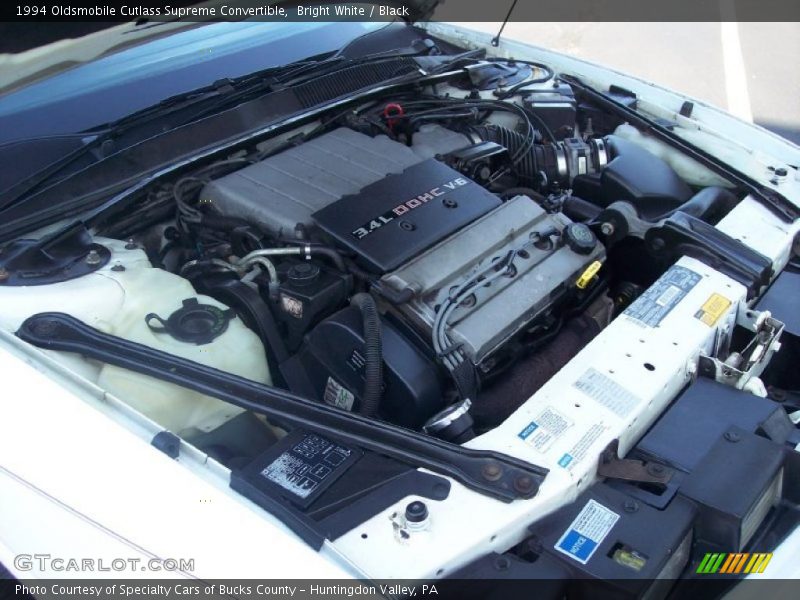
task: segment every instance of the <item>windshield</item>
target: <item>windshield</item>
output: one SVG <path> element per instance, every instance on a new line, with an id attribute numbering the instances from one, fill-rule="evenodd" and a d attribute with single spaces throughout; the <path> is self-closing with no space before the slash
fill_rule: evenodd
<path id="1" fill-rule="evenodd" d="M 385 25 L 381 23 L 328 22 L 280 23 L 270 22 L 236 23 L 220 22 L 205 25 L 144 43 L 68 70 L 0 98 L 0 144 L 34 137 L 60 135 L 83 131 L 110 122 L 157 103 L 166 98 L 208 85 L 220 79 L 239 77 L 253 72 L 335 50 L 355 37 Z"/>

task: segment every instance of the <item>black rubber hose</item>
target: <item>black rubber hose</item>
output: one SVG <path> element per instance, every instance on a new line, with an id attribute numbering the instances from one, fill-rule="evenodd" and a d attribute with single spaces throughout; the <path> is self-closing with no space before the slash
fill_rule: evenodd
<path id="1" fill-rule="evenodd" d="M 356 307 L 361 311 L 363 322 L 363 330 L 365 349 L 365 382 L 360 405 L 360 413 L 367 417 L 376 417 L 382 396 L 383 380 L 383 360 L 381 323 L 376 304 L 372 296 L 366 293 L 358 293 L 351 298 L 351 305 Z"/>
<path id="2" fill-rule="evenodd" d="M 509 199 L 516 196 L 522 195 L 527 196 L 539 203 L 545 202 L 546 198 L 542 194 L 532 188 L 526 187 L 512 187 L 504 190 L 499 194 L 502 199 Z"/>
<path id="3" fill-rule="evenodd" d="M 322 246 L 311 246 L 311 254 L 326 257 L 335 265 L 337 269 L 343 272 L 347 272 L 347 268 L 341 255 L 335 249 Z"/>
<path id="4" fill-rule="evenodd" d="M 508 151 L 509 156 L 515 156 L 519 150 L 530 146 L 528 138 L 522 134 L 507 128 L 495 125 L 477 126 L 471 129 L 481 140 L 493 142 L 505 147 Z M 535 183 L 538 178 L 538 167 L 532 146 L 515 163 L 515 173 L 524 181 L 528 183 Z"/>
<path id="5" fill-rule="evenodd" d="M 562 207 L 562 212 L 572 220 L 578 222 L 585 222 L 594 220 L 602 212 L 602 208 L 581 198 L 573 196 L 569 196 L 564 201 Z"/>

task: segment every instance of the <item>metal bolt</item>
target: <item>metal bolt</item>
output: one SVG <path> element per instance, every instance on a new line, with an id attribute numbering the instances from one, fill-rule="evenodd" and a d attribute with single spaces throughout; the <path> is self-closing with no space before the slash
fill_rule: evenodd
<path id="1" fill-rule="evenodd" d="M 626 499 L 623 504 L 623 508 L 625 512 L 629 513 L 633 513 L 639 511 L 639 506 L 638 502 L 632 499 Z"/>
<path id="2" fill-rule="evenodd" d="M 126 270 L 125 266 L 121 264 L 115 264 L 115 265 L 111 267 L 111 270 L 115 272 L 122 272 Z"/>
<path id="3" fill-rule="evenodd" d="M 739 434 L 734 431 L 729 431 L 724 434 L 724 439 L 730 442 L 734 443 L 739 442 L 741 438 Z"/>
<path id="4" fill-rule="evenodd" d="M 535 486 L 535 482 L 531 477 L 527 476 L 520 476 L 514 480 L 514 486 L 515 490 L 522 494 L 526 494 L 531 492 Z"/>
<path id="5" fill-rule="evenodd" d="M 129 240 L 128 238 L 126 245 L 125 244 L 125 249 L 130 250 L 138 249 L 138 246 L 132 238 L 130 238 Z"/>
<path id="6" fill-rule="evenodd" d="M 474 307 L 477 303 L 477 299 L 475 294 L 471 294 L 465 298 L 460 304 L 461 307 L 468 308 Z"/>
<path id="7" fill-rule="evenodd" d="M 496 481 L 500 479 L 502 475 L 502 468 L 496 463 L 489 463 L 484 465 L 482 469 L 482 475 L 486 480 L 491 481 Z"/>
<path id="8" fill-rule="evenodd" d="M 504 571 L 509 569 L 511 565 L 511 561 L 506 557 L 501 556 L 496 559 L 494 565 L 497 571 Z"/>
<path id="9" fill-rule="evenodd" d="M 770 395 L 774 400 L 778 401 L 782 401 L 786 399 L 786 394 L 784 390 L 772 387 L 768 387 Z"/>
<path id="10" fill-rule="evenodd" d="M 86 264 L 92 266 L 97 265 L 101 263 L 102 259 L 99 253 L 95 250 L 91 250 L 87 255 L 85 259 Z"/>
<path id="11" fill-rule="evenodd" d="M 442 202 L 445 207 L 448 208 L 456 208 L 458 205 L 456 201 L 450 198 L 444 198 Z"/>
<path id="12" fill-rule="evenodd" d="M 663 239 L 659 237 L 656 237 L 652 239 L 651 244 L 651 248 L 656 251 L 659 251 L 665 248 L 665 243 Z"/>
<path id="13" fill-rule="evenodd" d="M 614 234 L 615 228 L 613 224 L 609 222 L 603 222 L 600 227 L 601 232 L 606 236 L 610 236 Z"/>
<path id="14" fill-rule="evenodd" d="M 403 220 L 399 222 L 399 227 L 405 231 L 412 231 L 416 229 L 415 225 L 409 221 Z"/>
<path id="15" fill-rule="evenodd" d="M 696 375 L 698 370 L 697 368 L 697 364 L 691 360 L 687 362 L 686 367 L 686 373 L 688 377 L 692 378 Z"/>
<path id="16" fill-rule="evenodd" d="M 5 281 L 10 277 L 10 273 L 4 268 L 0 268 L 0 282 Z"/>
<path id="17" fill-rule="evenodd" d="M 657 477 L 662 477 L 665 472 L 664 466 L 656 463 L 651 463 L 647 465 L 646 470 L 650 475 Z"/>

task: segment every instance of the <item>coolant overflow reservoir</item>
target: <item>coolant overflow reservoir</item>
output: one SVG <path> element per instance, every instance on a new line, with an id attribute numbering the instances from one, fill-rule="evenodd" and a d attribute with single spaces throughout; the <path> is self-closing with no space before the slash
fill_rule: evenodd
<path id="1" fill-rule="evenodd" d="M 179 276 L 151 266 L 144 252 L 117 240 L 96 239 L 112 252 L 108 264 L 95 272 L 68 281 L 32 287 L 5 287 L 0 290 L 0 327 L 15 332 L 27 317 L 40 312 L 55 311 L 67 313 L 102 331 L 262 383 L 270 384 L 271 380 L 264 348 L 259 338 L 228 307 L 209 297 L 197 294 L 189 282 Z M 163 427 L 180 435 L 215 429 L 243 411 L 239 408 L 211 397 L 112 365 L 98 365 L 70 353 L 51 352 L 52 356 L 142 413 Z"/>

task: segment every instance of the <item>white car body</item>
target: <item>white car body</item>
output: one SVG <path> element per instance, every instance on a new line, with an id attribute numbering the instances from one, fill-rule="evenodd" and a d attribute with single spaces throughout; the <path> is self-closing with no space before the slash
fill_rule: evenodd
<path id="1" fill-rule="evenodd" d="M 0 378 L 6 415 L 0 422 L 0 560 L 17 578 L 86 578 L 87 572 L 26 566 L 16 556 L 46 554 L 59 557 L 126 558 L 194 558 L 194 570 L 160 572 L 127 568 L 96 573 L 98 577 L 273 578 L 396 578 L 418 580 L 444 577 L 487 551 L 504 551 L 524 537 L 528 525 L 572 501 L 595 480 L 596 458 L 608 443 L 618 437 L 621 453 L 632 447 L 695 372 L 698 354 L 711 348 L 718 328 L 729 327 L 746 305 L 743 285 L 692 258 L 677 261 L 704 276 L 701 282 L 674 308 L 661 327 L 644 335 L 640 326 L 620 316 L 501 425 L 468 443 L 469 447 L 496 450 L 551 469 L 537 496 L 507 504 L 475 492 L 453 480 L 450 494 L 443 502 L 429 501 L 430 526 L 403 541 L 396 536 L 391 517 L 415 497 L 405 498 L 315 552 L 275 518 L 228 487 L 229 470 L 184 442 L 179 459 L 172 460 L 149 443 L 160 427 L 119 400 L 8 333 L 0 332 Z M 691 118 L 678 114 L 685 96 L 591 63 L 518 42 L 502 41 L 499 48 L 490 48 L 490 36 L 455 26 L 429 23 L 425 26 L 432 34 L 465 46 L 487 48 L 488 53 L 542 62 L 604 91 L 613 83 L 637 94 L 640 111 L 677 122 L 676 133 L 800 206 L 800 174 L 790 166 L 800 164 L 800 148 L 768 131 L 694 99 Z M 800 227 L 800 221 L 788 225 L 752 199 L 745 199 L 717 227 L 768 257 L 777 272 L 785 265 Z M 621 417 L 579 392 L 573 384 L 591 367 L 637 397 L 635 405 Z M 516 435 L 535 417 L 557 401 L 573 425 L 542 453 L 533 448 Z M 799 575 L 793 557 L 800 555 L 800 531 L 795 531 L 776 552 L 766 576 L 783 579 Z M 713 292 L 733 301 L 726 315 L 710 328 L 692 316 Z M 559 456 L 585 439 L 585 457 L 566 470 L 558 465 Z M 767 167 L 786 167 L 791 175 L 774 185 Z M 656 366 L 651 372 L 641 369 L 643 362 Z"/>

